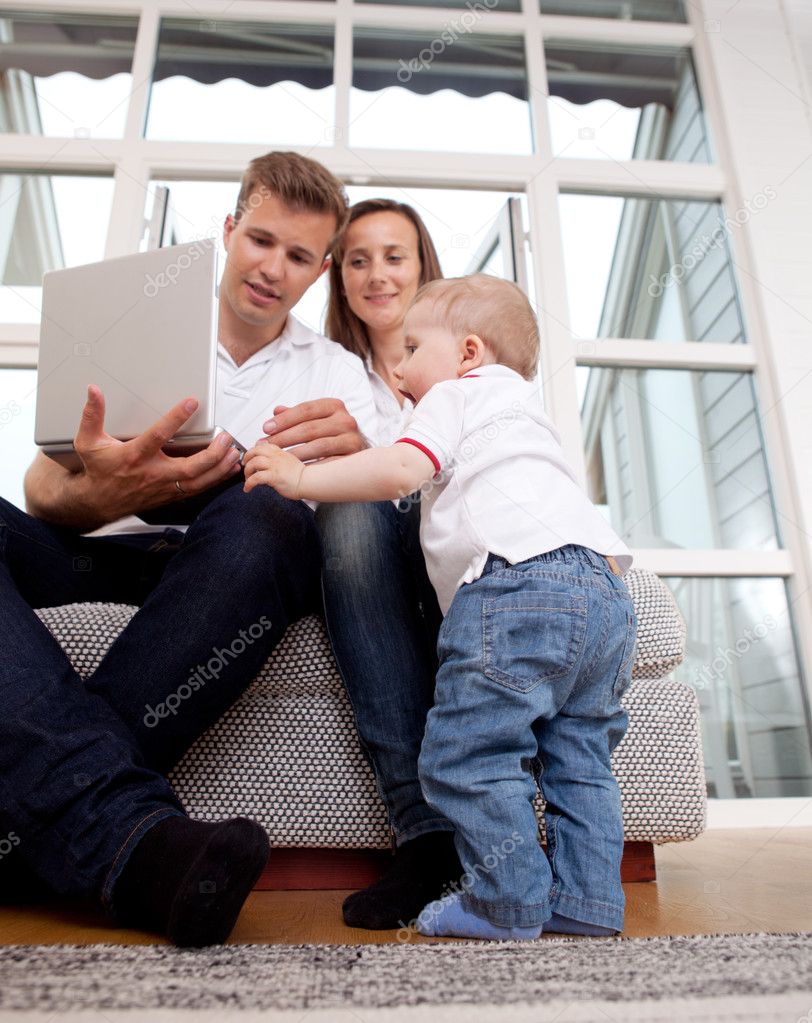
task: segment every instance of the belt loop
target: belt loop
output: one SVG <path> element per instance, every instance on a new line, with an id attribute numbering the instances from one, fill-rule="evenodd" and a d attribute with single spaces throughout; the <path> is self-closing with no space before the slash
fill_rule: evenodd
<path id="1" fill-rule="evenodd" d="M 612 573 L 620 578 L 622 575 L 617 562 L 613 556 L 609 555 L 605 555 L 605 559 Z"/>
<path id="2" fill-rule="evenodd" d="M 491 553 L 489 553 L 486 565 L 486 571 L 493 571 L 505 567 L 506 562 L 502 558 Z"/>

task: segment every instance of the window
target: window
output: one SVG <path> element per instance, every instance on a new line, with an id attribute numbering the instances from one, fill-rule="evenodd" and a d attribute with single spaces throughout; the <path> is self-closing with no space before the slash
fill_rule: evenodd
<path id="1" fill-rule="evenodd" d="M 458 36 L 445 29 L 434 33 L 356 27 L 354 34 L 353 74 L 350 101 L 350 145 L 359 147 L 494 153 L 531 153 L 532 144 L 523 40 L 521 36 L 493 36 L 468 32 Z"/>
<path id="2" fill-rule="evenodd" d="M 726 216 L 720 202 L 710 202 L 565 194 L 559 200 L 572 331 L 582 338 L 627 337 L 669 341 L 744 342 L 745 330 L 729 248 L 729 236 L 741 221 Z"/>
<path id="3" fill-rule="evenodd" d="M 588 370 L 582 402 L 582 416 L 591 499 L 605 508 L 614 528 L 632 547 L 726 548 L 768 550 L 780 546 L 752 376 L 748 374 L 665 369 L 595 368 Z"/>
<path id="4" fill-rule="evenodd" d="M 0 131 L 49 136 L 114 138 L 123 136 L 128 99 L 132 86 L 131 70 L 138 19 L 50 12 L 0 11 Z"/>
<path id="5" fill-rule="evenodd" d="M 658 159 L 708 163 L 713 157 L 689 50 L 652 46 L 634 46 L 549 39 L 544 47 L 549 93 L 549 110 L 554 155 L 558 156 L 607 159 Z"/>
<path id="6" fill-rule="evenodd" d="M 571 15 L 629 20 L 664 21 L 685 22 L 685 14 L 682 0 L 540 0 L 540 8 L 543 14 Z"/>
<path id="7" fill-rule="evenodd" d="M 0 475 L 0 495 L 20 508 L 24 508 L 23 477 L 35 454 L 34 435 L 34 419 L 36 400 L 36 371 L 32 369 L 0 369 L 0 464 L 2 468 Z"/>
<path id="8" fill-rule="evenodd" d="M 470 0 L 390 0 L 393 6 L 426 6 L 435 8 L 468 9 L 473 12 L 484 9 L 506 11 L 519 11 L 520 7 L 519 0 L 479 0 L 474 4 L 470 4 Z M 378 3 L 380 0 L 355 0 L 359 3 Z"/>
<path id="9" fill-rule="evenodd" d="M 812 756 L 810 752 L 810 717 L 793 637 L 792 609 L 782 578 L 666 578 L 688 626 L 686 660 L 676 670 L 676 677 L 696 689 L 701 708 L 704 754 L 709 795 L 721 798 L 793 796 L 812 796 Z"/>
<path id="10" fill-rule="evenodd" d="M 153 139 L 260 143 L 269 147 L 275 144 L 327 145 L 333 142 L 334 99 L 333 78 L 333 27 L 326 26 L 167 19 L 162 21 L 150 102 L 147 137 Z"/>
<path id="11" fill-rule="evenodd" d="M 37 323 L 39 319 L 42 275 L 49 270 L 96 261 L 103 258 L 113 192 L 113 178 L 59 175 L 2 173 L 0 177 L 0 322 Z"/>

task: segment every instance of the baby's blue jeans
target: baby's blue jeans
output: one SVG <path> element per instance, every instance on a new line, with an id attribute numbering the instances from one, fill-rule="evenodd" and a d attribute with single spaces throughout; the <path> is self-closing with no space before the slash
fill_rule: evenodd
<path id="1" fill-rule="evenodd" d="M 461 881 L 463 907 L 501 926 L 541 925 L 554 913 L 583 922 L 622 931 L 625 901 L 620 881 L 623 834 L 620 792 L 611 768 L 611 754 L 625 733 L 628 718 L 619 701 L 630 681 L 637 625 L 629 593 L 603 557 L 586 548 L 570 545 L 514 565 L 491 555 L 480 578 L 459 588 L 440 631 L 436 703 L 430 712 L 419 762 L 420 780 L 428 803 L 455 825 L 458 854 L 467 871 Z M 541 849 L 533 803 L 538 783 L 544 797 L 547 855 Z"/>

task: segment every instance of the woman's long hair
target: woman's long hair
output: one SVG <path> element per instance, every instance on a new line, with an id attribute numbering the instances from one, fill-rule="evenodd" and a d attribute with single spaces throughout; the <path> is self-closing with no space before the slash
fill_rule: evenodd
<path id="1" fill-rule="evenodd" d="M 411 206 L 388 199 L 379 198 L 362 201 L 351 207 L 348 222 L 333 248 L 331 264 L 329 270 L 329 295 L 325 327 L 325 334 L 353 353 L 364 359 L 371 353 L 371 345 L 366 325 L 351 309 L 344 294 L 341 269 L 346 250 L 345 245 L 346 232 L 350 224 L 364 216 L 381 212 L 392 212 L 404 216 L 415 226 L 418 237 L 418 252 L 421 268 L 418 287 L 443 276 L 434 244 L 422 219 Z"/>

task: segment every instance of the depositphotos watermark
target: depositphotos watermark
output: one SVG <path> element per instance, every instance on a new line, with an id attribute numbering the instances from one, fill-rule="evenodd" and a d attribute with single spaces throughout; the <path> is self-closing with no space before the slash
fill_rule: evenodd
<path id="1" fill-rule="evenodd" d="M 21 840 L 17 834 L 12 830 L 5 838 L 0 839 L 0 859 L 7 855 L 17 846 L 21 845 Z"/>
<path id="2" fill-rule="evenodd" d="M 21 408 L 17 401 L 12 400 L 0 407 L 0 428 L 9 424 L 15 417 L 19 416 L 21 412 Z"/>
<path id="3" fill-rule="evenodd" d="M 241 629 L 238 637 L 227 648 L 213 648 L 212 653 L 205 666 L 197 665 L 194 671 L 188 676 L 187 682 L 183 683 L 163 701 L 153 707 L 147 703 L 143 723 L 148 728 L 155 728 L 163 718 L 177 715 L 180 705 L 208 682 L 219 678 L 227 664 L 241 655 L 250 646 L 272 628 L 272 622 L 264 615 L 247 629 Z"/>
<path id="4" fill-rule="evenodd" d="M 498 6 L 499 0 L 467 0 L 466 6 L 467 10 L 452 22 L 446 22 L 441 32 L 413 58 L 407 62 L 401 58 L 399 62 L 400 66 L 396 74 L 397 81 L 405 86 L 415 74 L 429 68 L 435 59 L 439 56 L 463 34 L 470 33 L 485 12 Z"/>
<path id="5" fill-rule="evenodd" d="M 690 683 L 695 689 L 700 690 L 707 688 L 714 682 L 724 677 L 726 670 L 732 663 L 745 655 L 754 645 L 762 640 L 771 632 L 778 628 L 778 623 L 774 617 L 768 614 L 763 620 L 757 623 L 751 628 L 747 627 L 732 647 L 717 647 L 713 660 L 695 671 Z"/>
<path id="6" fill-rule="evenodd" d="M 747 223 L 754 213 L 760 212 L 778 195 L 772 187 L 768 186 L 745 202 L 732 216 L 728 216 L 714 231 L 699 238 L 689 252 L 685 253 L 680 261 L 674 264 L 659 277 L 649 273 L 650 282 L 646 290 L 652 298 L 660 298 L 666 289 L 679 282 L 704 259 L 710 251 L 723 245 L 731 230 L 742 226 Z"/>
<path id="7" fill-rule="evenodd" d="M 525 840 L 519 832 L 515 831 L 498 846 L 492 845 L 492 851 L 484 856 L 481 863 L 476 864 L 466 870 L 459 882 L 454 882 L 446 887 L 441 898 L 424 907 L 420 914 L 407 924 L 399 920 L 401 926 L 397 933 L 397 940 L 402 943 L 410 940 L 410 936 L 416 932 L 418 923 L 428 924 L 442 912 L 442 900 L 452 895 L 469 892 L 481 875 L 490 873 L 509 856 L 513 854 L 518 846 L 523 845 Z"/>
<path id="8" fill-rule="evenodd" d="M 189 244 L 185 252 L 180 254 L 177 259 L 162 271 L 154 275 L 146 273 L 143 294 L 148 298 L 154 298 L 160 291 L 177 283 L 182 273 L 187 270 L 207 252 L 211 244 L 217 244 L 222 236 L 223 226 L 216 218 L 212 218 L 212 225 L 203 237 Z M 264 200 L 265 196 L 270 194 L 267 189 L 260 188 L 251 194 L 244 203 L 239 215 L 243 215 L 247 210 L 257 208 Z M 88 350 L 77 354 L 91 354 Z"/>
<path id="9" fill-rule="evenodd" d="M 178 258 L 172 263 L 168 264 L 166 268 L 155 275 L 146 274 L 143 292 L 146 298 L 152 299 L 163 289 L 175 284 L 183 272 L 189 268 L 207 253 L 214 238 L 207 237 L 197 240 L 186 248 L 185 252 L 179 254 Z"/>

